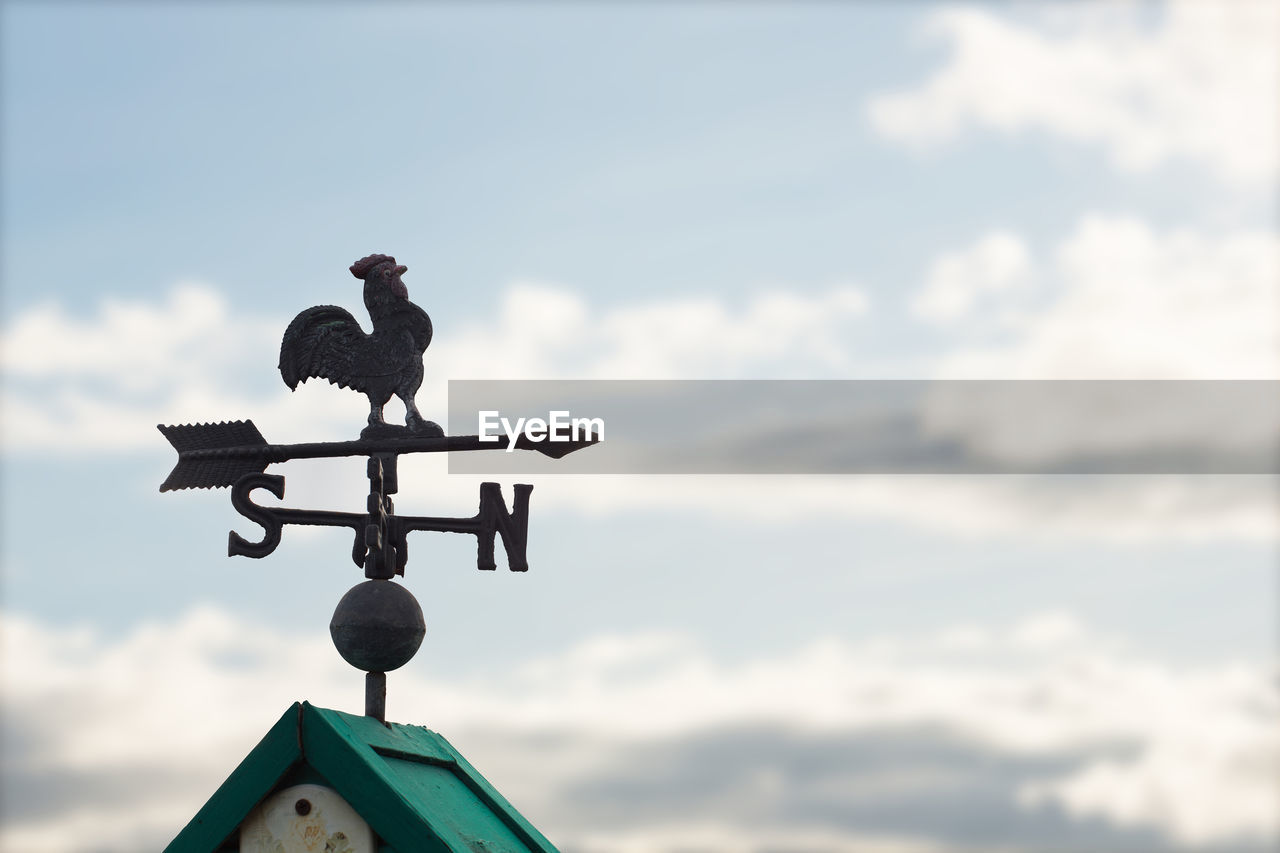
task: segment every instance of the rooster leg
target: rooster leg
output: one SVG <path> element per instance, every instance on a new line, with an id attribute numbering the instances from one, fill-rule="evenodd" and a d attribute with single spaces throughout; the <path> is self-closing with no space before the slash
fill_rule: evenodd
<path id="1" fill-rule="evenodd" d="M 385 423 L 383 415 L 383 404 L 371 402 L 371 411 L 367 422 L 372 426 L 377 425 L 382 425 Z"/>
<path id="2" fill-rule="evenodd" d="M 418 410 L 414 398 L 413 394 L 401 396 L 406 408 L 406 424 L 413 433 L 428 436 L 444 436 L 444 430 L 437 424 L 424 418 Z"/>
<path id="3" fill-rule="evenodd" d="M 413 431 L 420 431 L 423 426 L 426 422 L 417 408 L 413 395 L 402 399 L 406 407 L 406 423 Z"/>

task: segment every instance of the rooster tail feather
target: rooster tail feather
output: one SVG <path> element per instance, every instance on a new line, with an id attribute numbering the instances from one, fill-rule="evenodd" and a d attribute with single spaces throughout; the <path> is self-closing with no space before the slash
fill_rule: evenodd
<path id="1" fill-rule="evenodd" d="M 283 381 L 291 390 L 308 378 L 323 378 L 343 387 L 351 387 L 353 355 L 367 336 L 352 315 L 343 308 L 335 306 L 315 306 L 298 314 L 286 329 L 281 344 L 279 368 Z"/>

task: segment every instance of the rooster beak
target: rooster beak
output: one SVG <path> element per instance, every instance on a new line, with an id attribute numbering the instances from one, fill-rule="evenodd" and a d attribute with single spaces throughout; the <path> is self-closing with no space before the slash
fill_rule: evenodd
<path id="1" fill-rule="evenodd" d="M 397 265 L 394 270 L 394 273 L 398 276 L 402 274 L 407 271 L 407 267 L 403 265 Z"/>

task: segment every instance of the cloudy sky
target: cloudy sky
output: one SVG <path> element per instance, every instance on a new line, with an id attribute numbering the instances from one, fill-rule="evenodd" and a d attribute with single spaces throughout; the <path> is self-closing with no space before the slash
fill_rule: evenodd
<path id="1" fill-rule="evenodd" d="M 274 367 L 281 333 L 296 311 L 316 303 L 361 308 L 347 265 L 373 251 L 394 254 L 436 326 L 419 407 L 443 422 L 449 379 L 1280 379 L 1280 242 L 1277 237 L 1280 5 L 1272 0 L 1041 5 L 829 4 L 38 4 L 0 4 L 3 319 L 0 848 L 27 851 L 122 851 L 162 848 L 293 700 L 358 712 L 363 678 L 333 651 L 326 627 L 337 598 L 359 579 L 343 532 L 291 529 L 266 561 L 225 557 L 227 530 L 255 537 L 223 492 L 157 493 L 174 457 L 154 425 L 251 418 L 273 442 L 353 438 L 365 421 L 364 398 L 319 382 L 288 392 Z M 539 477 L 533 480 L 528 575 L 476 572 L 469 538 L 418 534 L 405 580 L 425 609 L 428 637 L 417 658 L 389 677 L 388 717 L 441 731 L 566 852 L 1270 850 L 1278 836 L 1277 479 L 1260 476 Z M 360 460 L 284 464 L 290 505 L 357 510 L 366 494 Z M 479 478 L 448 475 L 441 459 L 402 462 L 400 512 L 470 515 Z"/>

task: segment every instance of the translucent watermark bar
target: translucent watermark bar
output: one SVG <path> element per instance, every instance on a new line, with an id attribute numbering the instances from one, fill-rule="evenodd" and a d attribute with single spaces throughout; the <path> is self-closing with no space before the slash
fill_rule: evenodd
<path id="1" fill-rule="evenodd" d="M 666 380 L 496 381 L 466 380 L 449 382 L 449 435 L 509 434 L 512 429 L 535 440 L 557 440 L 554 422 L 566 437 L 574 425 L 590 425 L 601 442 L 557 461 L 532 453 L 450 454 L 450 473 L 472 474 L 1280 474 L 1280 381 L 1070 381 Z"/>

